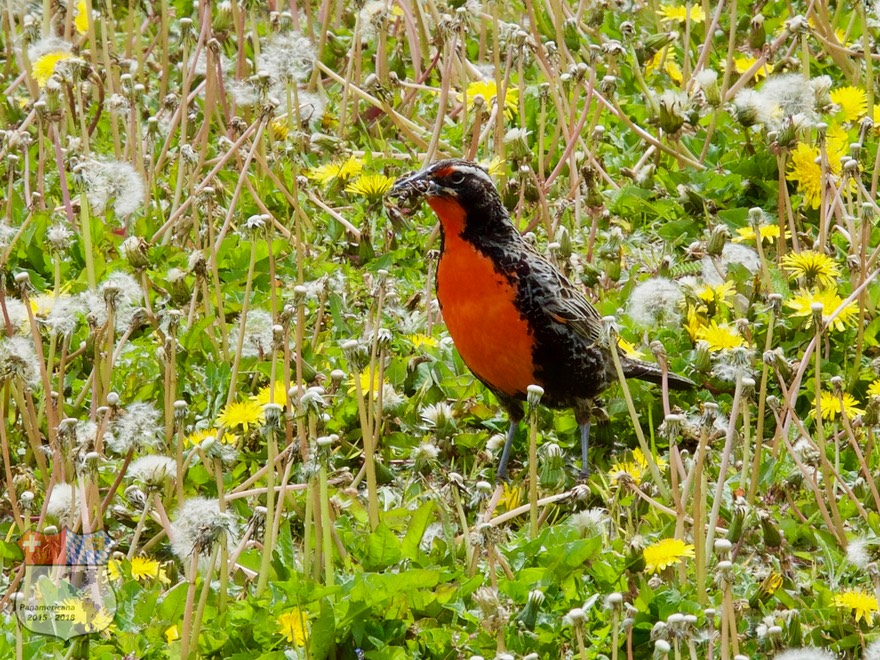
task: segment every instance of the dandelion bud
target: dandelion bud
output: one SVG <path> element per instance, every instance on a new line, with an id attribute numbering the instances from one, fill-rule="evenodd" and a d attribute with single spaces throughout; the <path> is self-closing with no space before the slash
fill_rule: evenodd
<path id="1" fill-rule="evenodd" d="M 687 118 L 685 112 L 687 101 L 686 97 L 681 93 L 676 91 L 668 90 L 661 94 L 657 101 L 658 115 L 657 119 L 660 127 L 667 135 L 674 135 L 682 128 L 685 123 Z"/>
<path id="2" fill-rule="evenodd" d="M 35 496 L 32 491 L 26 490 L 20 496 L 19 501 L 21 505 L 24 510 L 29 511 L 32 507 L 34 502 Z"/>
<path id="3" fill-rule="evenodd" d="M 613 96 L 617 88 L 618 80 L 615 76 L 609 75 L 605 75 L 600 82 L 600 90 L 603 95 L 608 96 Z"/>
<path id="4" fill-rule="evenodd" d="M 742 392 L 743 396 L 748 397 L 752 395 L 754 391 L 756 385 L 756 381 L 752 378 L 748 376 L 744 376 L 741 381 L 742 387 Z"/>
<path id="5" fill-rule="evenodd" d="M 707 253 L 713 256 L 720 256 L 726 243 L 727 243 L 730 237 L 730 233 L 726 225 L 718 224 L 712 228 L 707 239 L 706 245 Z"/>
<path id="6" fill-rule="evenodd" d="M 710 347 L 709 343 L 704 340 L 698 340 L 695 345 L 693 363 L 695 371 L 702 373 L 708 373 L 712 368 L 712 363 Z"/>
<path id="7" fill-rule="evenodd" d="M 267 403 L 263 406 L 264 418 L 264 427 L 271 429 L 275 429 L 279 428 L 283 409 L 281 405 L 277 403 Z"/>
<path id="8" fill-rule="evenodd" d="M 516 617 L 514 620 L 520 623 L 528 630 L 534 630 L 540 607 L 544 601 L 545 597 L 542 591 L 536 589 L 529 592 L 525 606 Z"/>

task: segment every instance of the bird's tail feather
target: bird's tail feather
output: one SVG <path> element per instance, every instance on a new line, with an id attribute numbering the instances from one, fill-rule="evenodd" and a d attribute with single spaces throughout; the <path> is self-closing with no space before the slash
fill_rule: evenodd
<path id="1" fill-rule="evenodd" d="M 658 365 L 629 358 L 625 358 L 622 365 L 624 374 L 627 378 L 634 378 L 657 384 L 662 384 L 663 373 Z M 687 390 L 696 387 L 696 383 L 687 378 L 668 371 L 667 376 L 669 388 L 677 390 Z"/>

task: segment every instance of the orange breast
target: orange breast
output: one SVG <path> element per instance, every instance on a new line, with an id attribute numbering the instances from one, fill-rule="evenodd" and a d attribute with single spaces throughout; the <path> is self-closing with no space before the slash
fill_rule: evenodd
<path id="1" fill-rule="evenodd" d="M 516 292 L 504 276 L 496 272 L 492 261 L 459 235 L 465 221 L 460 207 L 452 201 L 434 199 L 429 201 L 444 225 L 444 250 L 439 263 L 437 275 L 437 291 L 444 319 L 458 351 L 469 368 L 484 381 L 508 395 L 524 394 L 529 385 L 535 383 L 532 355 L 533 337 L 527 322 L 521 317 L 514 303 Z"/>

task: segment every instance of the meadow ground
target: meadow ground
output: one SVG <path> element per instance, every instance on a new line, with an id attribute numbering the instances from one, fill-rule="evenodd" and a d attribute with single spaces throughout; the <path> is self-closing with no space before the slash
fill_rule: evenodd
<path id="1" fill-rule="evenodd" d="M 877 15 L 874 5 L 740 0 L 679 4 L 590 0 L 292 2 L 288 4 L 8 0 L 2 7 L 0 133 L 0 449 L 2 453 L 0 658 L 696 658 L 879 659 L 880 521 L 878 242 Z M 432 290 L 438 244 L 434 215 L 427 209 L 397 209 L 384 197 L 395 178 L 440 157 L 468 157 L 488 167 L 516 224 L 610 319 L 603 339 L 698 381 L 696 391 L 672 394 L 637 381 L 613 386 L 602 397 L 587 482 L 577 481 L 577 427 L 572 413 L 532 406 L 516 443 L 511 482 L 496 492 L 494 478 L 506 421 L 493 396 L 466 370 L 447 333 Z M 95 598 L 31 579 L 18 540 L 66 529 L 71 533 L 104 530 L 113 542 L 105 589 Z M 62 604 L 71 618 L 45 624 L 70 641 L 25 629 L 14 613 L 33 601 Z"/>

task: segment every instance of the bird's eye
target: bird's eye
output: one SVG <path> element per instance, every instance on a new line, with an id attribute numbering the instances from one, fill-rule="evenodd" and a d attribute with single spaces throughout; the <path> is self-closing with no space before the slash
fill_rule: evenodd
<path id="1" fill-rule="evenodd" d="M 450 182 L 455 185 L 459 185 L 465 182 L 465 174 L 460 172 L 452 174 L 450 178 Z"/>

